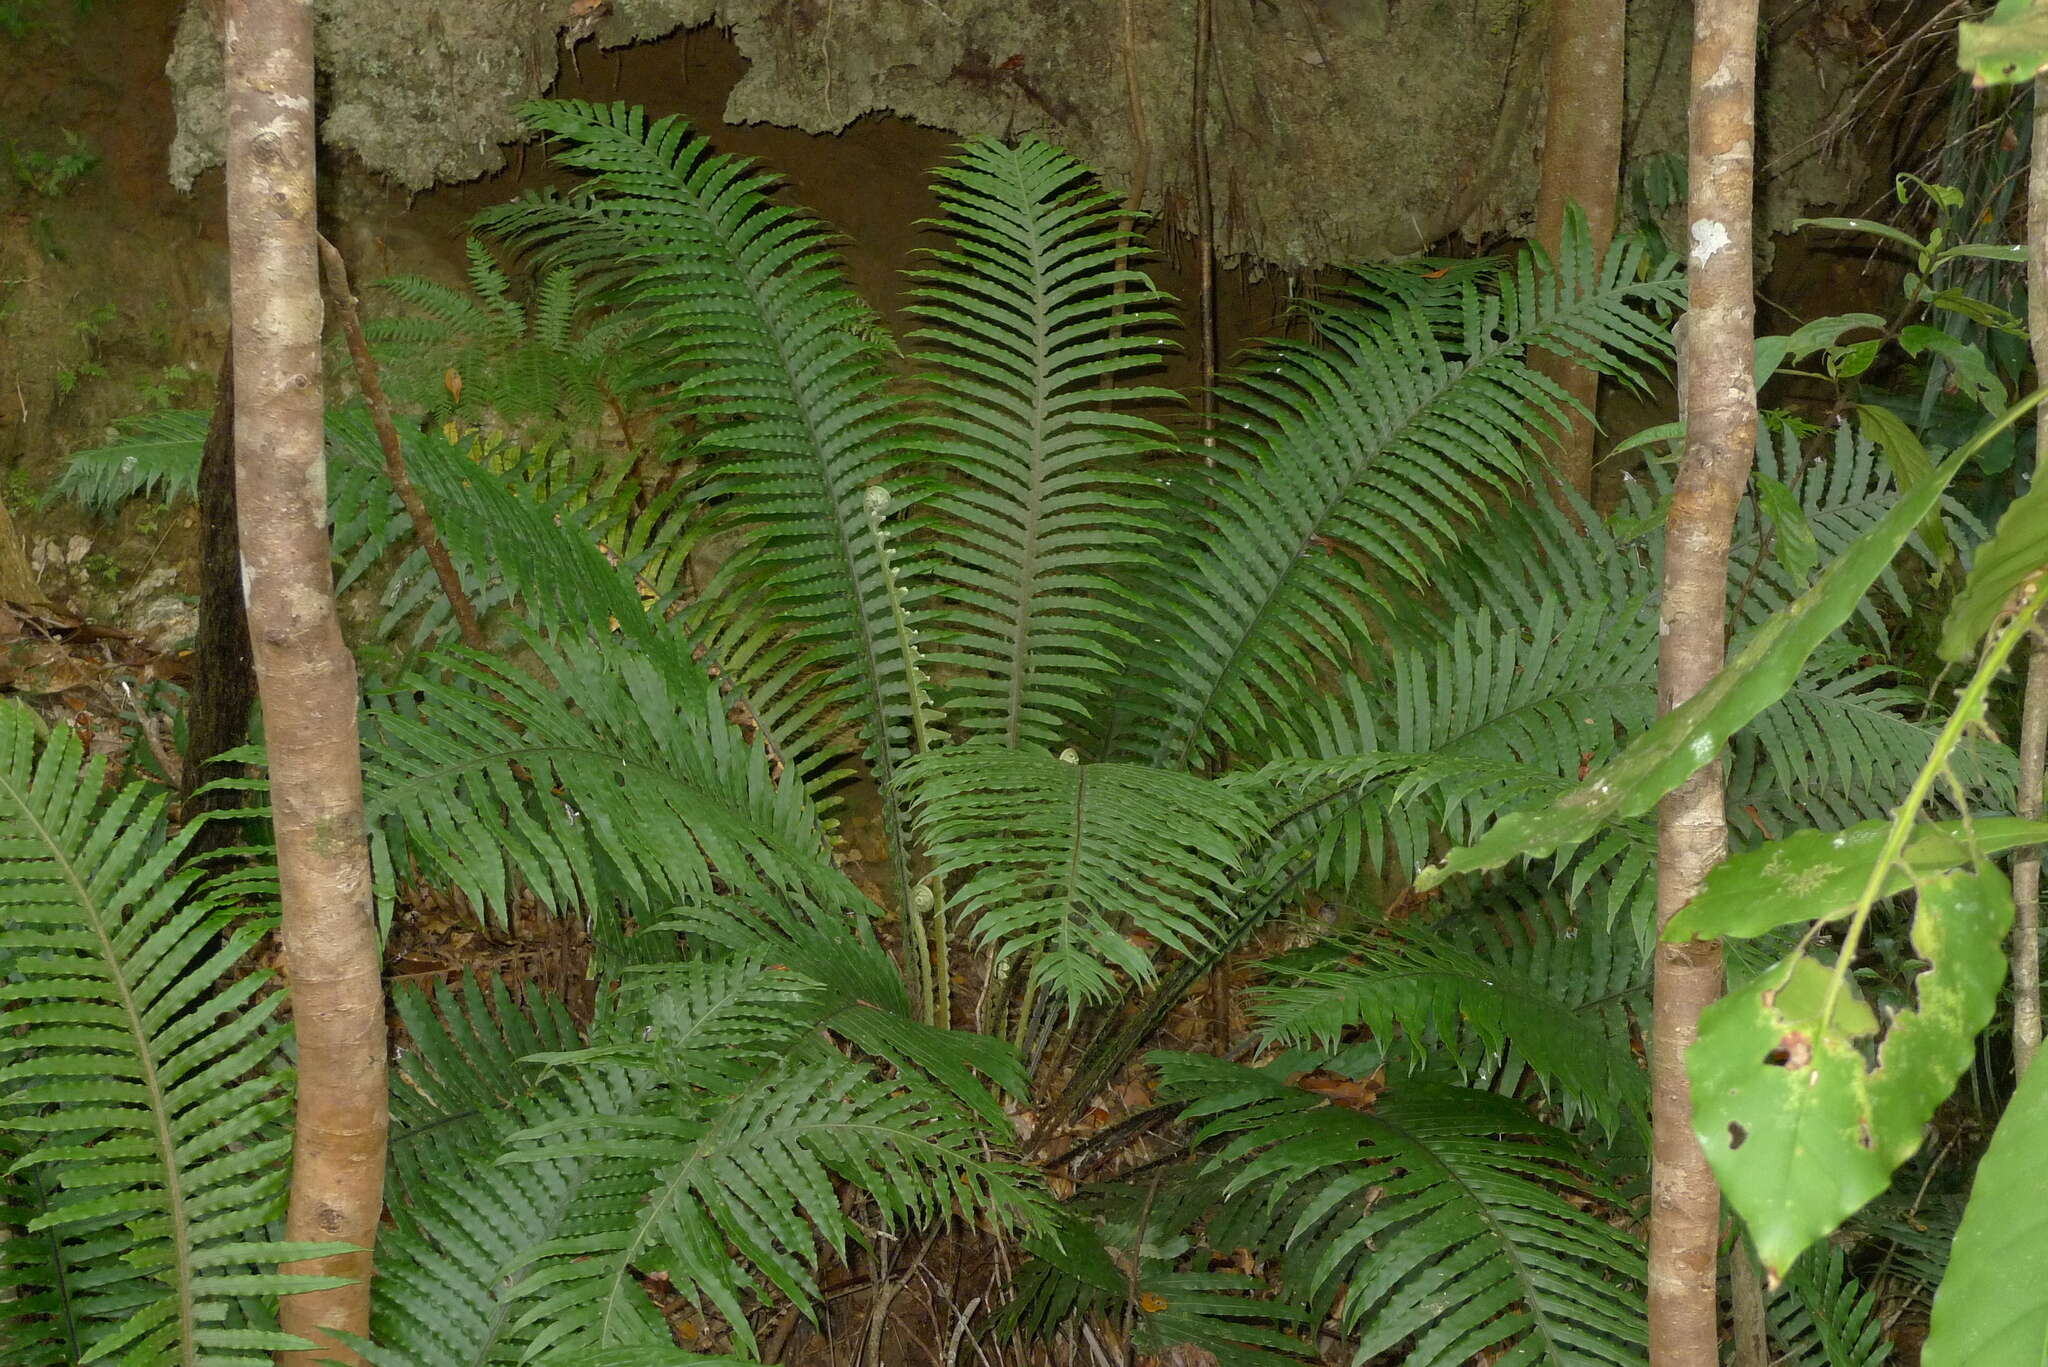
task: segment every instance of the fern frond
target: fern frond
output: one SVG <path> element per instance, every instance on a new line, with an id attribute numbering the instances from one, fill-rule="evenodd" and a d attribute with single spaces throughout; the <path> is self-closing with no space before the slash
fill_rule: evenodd
<path id="1" fill-rule="evenodd" d="M 868 500 L 879 497 L 888 519 L 916 501 L 903 490 L 884 487 L 903 469 L 895 402 L 885 393 L 880 352 L 861 334 L 868 312 L 848 287 L 823 227 L 771 198 L 773 178 L 732 157 L 719 155 L 675 117 L 649 123 L 638 109 L 557 100 L 527 107 L 534 126 L 561 140 L 558 160 L 599 177 L 571 198 L 532 196 L 485 216 L 485 223 L 558 265 L 631 276 L 632 293 L 679 381 L 683 404 L 706 421 L 697 450 L 711 462 L 705 497 L 723 525 L 747 528 L 745 547 L 706 594 L 705 638 L 723 658 L 778 638 L 765 673 L 746 679 L 750 687 L 802 695 L 773 706 L 796 715 L 843 714 L 864 732 L 894 842 L 898 891 L 907 906 L 911 884 L 894 771 L 909 752 L 919 665 L 905 654 L 896 622 L 919 611 L 913 574 L 888 574 L 889 548 L 870 532 Z M 831 759 L 807 754 L 797 761 L 808 768 Z"/>
<path id="2" fill-rule="evenodd" d="M 115 439 L 108 445 L 78 451 L 71 456 L 44 496 L 44 505 L 67 499 L 100 516 L 111 515 L 129 498 L 152 497 L 168 502 L 194 497 L 204 441 L 210 418 L 206 411 L 172 410 L 122 419 L 115 424 Z"/>
<path id="3" fill-rule="evenodd" d="M 1881 1367 L 1892 1355 L 1874 1295 L 1851 1274 L 1840 1248 L 1825 1246 L 1811 1250 L 1794 1265 L 1766 1307 L 1769 1331 L 1779 1355 L 1773 1360 L 1788 1367 Z"/>
<path id="4" fill-rule="evenodd" d="M 1192 469 L 1175 480 L 1160 589 L 1160 639 L 1140 655 L 1125 701 L 1135 723 L 1132 752 L 1154 764 L 1180 768 L 1224 749 L 1253 748 L 1332 671 L 1343 672 L 1371 638 L 1371 613 L 1395 593 L 1425 590 L 1431 567 L 1525 475 L 1523 452 L 1563 420 L 1571 402 L 1522 360 L 1529 347 L 1562 350 L 1620 379 L 1657 364 L 1670 352 L 1664 329 L 1644 312 L 1676 298 L 1668 276 L 1639 280 L 1640 250 L 1624 245 L 1596 264 L 1581 223 L 1558 267 L 1533 256 L 1489 293 L 1470 280 L 1423 295 L 1431 304 L 1375 298 L 1318 311 L 1318 344 L 1272 343 L 1254 353 L 1223 391 L 1226 425 L 1213 470 Z"/>
<path id="5" fill-rule="evenodd" d="M 401 1054 L 392 1081 L 393 1228 L 380 1236 L 372 1312 L 373 1346 L 360 1346 L 371 1367 L 470 1367 L 523 1361 L 525 1337 L 511 1329 L 519 1308 L 512 1294 L 534 1257 L 603 1166 L 589 1159 L 504 1165 L 495 1162 L 519 1128 L 552 1120 L 615 1113 L 631 1107 L 637 1094 L 630 1074 L 618 1067 L 547 1071 L 521 1061 L 526 1055 L 578 1050 L 584 1043 L 559 1006 L 521 1006 L 497 983 L 488 998 L 471 979 L 458 991 L 444 986 L 432 996 L 409 988 L 393 994 L 412 1046 Z"/>
<path id="6" fill-rule="evenodd" d="M 59 1315 L 42 1339 L 83 1345 L 76 1359 L 236 1367 L 268 1361 L 267 1351 L 304 1345 L 248 1317 L 261 1297 L 344 1284 L 342 1279 L 278 1275 L 254 1269 L 335 1250 L 331 1245 L 283 1245 L 269 1240 L 269 1226 L 282 1212 L 288 1156 L 289 1075 L 280 1064 L 279 994 L 264 992 L 267 974 L 238 972 L 265 925 L 241 906 L 248 879 L 208 880 L 181 859 L 190 836 L 166 837 L 161 797 L 138 784 L 107 791 L 105 759 L 88 759 L 68 729 L 40 741 L 34 715 L 11 702 L 0 706 L 0 949 L 12 962 L 0 985 L 0 1098 L 10 1132 L 35 1139 L 13 1170 L 38 1205 L 5 1263 L 5 1291 Z"/>
<path id="7" fill-rule="evenodd" d="M 401 695 L 365 714 L 365 783 L 380 896 L 391 897 L 408 853 L 428 873 L 457 887 L 481 910 L 502 914 L 522 887 L 556 909 L 624 905 L 645 923 L 679 903 L 711 903 L 731 893 L 773 904 L 791 900 L 860 920 L 871 906 L 829 860 L 824 834 L 799 787 L 775 782 L 767 755 L 727 723 L 715 680 L 677 681 L 643 656 L 601 639 L 579 641 L 565 635 L 555 645 L 533 639 L 541 678 L 463 651 L 435 657 L 443 677 L 412 676 Z"/>
<path id="8" fill-rule="evenodd" d="M 1162 1093 L 1182 1102 L 1199 1144 L 1214 1146 L 1209 1170 L 1221 1175 L 1240 1230 L 1263 1214 L 1265 1248 L 1281 1259 L 1282 1282 L 1299 1297 L 1324 1304 L 1342 1287 L 1341 1323 L 1355 1338 L 1354 1363 L 1395 1351 L 1412 1367 L 1457 1367 L 1485 1354 L 1544 1364 L 1639 1364 L 1644 1356 L 1640 1308 L 1644 1267 L 1640 1246 L 1575 1201 L 1610 1201 L 1562 1133 L 1532 1121 L 1522 1107 L 1489 1093 L 1417 1084 L 1384 1092 L 1367 1111 L 1337 1106 L 1264 1073 L 1202 1056 L 1159 1053 Z"/>
<path id="9" fill-rule="evenodd" d="M 1130 937 L 1139 932 L 1183 956 L 1211 942 L 1232 898 L 1239 855 L 1256 830 L 1253 804 L 1229 789 L 1195 778 L 1132 765 L 1079 763 L 1038 750 L 1012 750 L 993 740 L 948 747 L 921 757 L 906 771 L 914 792 L 913 818 L 940 876 L 966 876 L 953 895 L 973 940 L 991 949 L 997 963 L 1027 955 L 1029 981 L 1049 987 L 1068 1005 L 1106 1001 L 1126 982 L 1148 983 L 1157 973 L 1150 954 Z"/>
<path id="10" fill-rule="evenodd" d="M 954 244 L 933 254 L 939 267 L 912 274 L 921 284 L 910 310 L 927 324 L 912 334 L 934 348 L 918 358 L 935 390 L 929 455 L 946 463 L 950 490 L 937 501 L 939 548 L 933 568 L 951 587 L 931 626 L 945 647 L 935 658 L 964 671 L 951 683 L 947 712 L 970 735 L 1057 745 L 1120 671 L 1138 611 L 1125 586 L 1130 568 L 1149 563 L 1156 497 L 1135 463 L 1169 444 L 1166 430 L 1120 409 L 1173 397 L 1170 391 L 1128 383 L 1128 372 L 1157 364 L 1163 345 L 1152 334 L 1173 318 L 1145 273 L 1123 264 L 1142 249 L 1115 198 L 1099 189 L 1079 161 L 1035 138 L 1013 146 L 979 138 L 934 177 L 944 214 L 934 223 Z"/>
<path id="11" fill-rule="evenodd" d="M 1270 965 L 1274 981 L 1252 998 L 1266 1037 L 1286 1044 L 1335 1050 L 1349 1032 L 1362 1026 L 1390 1058 L 1406 1048 L 1413 1066 L 1443 1050 L 1468 1078 L 1486 1081 L 1526 1063 L 1543 1089 L 1557 1096 L 1567 1116 L 1592 1115 L 1610 1132 L 1647 1123 L 1647 1082 L 1632 1053 L 1630 1007 L 1645 991 L 1644 962 L 1633 928 L 1571 924 L 1538 912 L 1519 922 L 1492 917 L 1466 938 L 1393 925 L 1339 940 Z M 1516 1067 L 1502 1068 L 1512 1054 Z"/>
<path id="12" fill-rule="evenodd" d="M 667 1341 L 633 1273 L 659 1271 L 680 1291 L 713 1305 L 748 1352 L 755 1347 L 742 1298 L 777 1291 L 806 1308 L 816 1301 L 815 1268 L 827 1252 L 843 1256 L 849 1242 L 866 1240 L 866 1229 L 840 1199 L 838 1182 L 864 1193 L 881 1225 L 895 1230 L 963 1214 L 1009 1227 L 1038 1218 L 1045 1202 L 1026 1169 L 987 1154 L 991 1128 L 916 1072 L 881 1073 L 866 1060 L 845 1058 L 819 1041 L 807 995 L 754 991 L 747 985 L 789 981 L 778 969 L 709 965 L 683 972 L 698 982 L 650 1015 L 646 1044 L 585 1055 L 654 1072 L 663 1086 L 633 1113 L 553 1122 L 528 1129 L 509 1162 L 599 1160 L 607 1172 L 539 1250 L 540 1266 L 519 1288 L 534 1354 Z M 698 1052 L 738 1044 L 747 1056 L 730 1069 Z"/>

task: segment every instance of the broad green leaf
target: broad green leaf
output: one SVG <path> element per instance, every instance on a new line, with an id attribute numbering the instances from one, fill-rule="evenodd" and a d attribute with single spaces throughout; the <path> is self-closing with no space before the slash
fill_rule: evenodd
<path id="1" fill-rule="evenodd" d="M 2033 0 L 2001 0 L 1991 16 L 1982 22 L 1965 22 L 1957 27 L 1959 69 L 1972 74 L 1974 85 L 2008 84 L 2028 80 L 2048 64 L 2048 8 Z"/>
<path id="2" fill-rule="evenodd" d="M 2018 336 L 2026 336 L 2024 323 L 2009 311 L 1957 289 L 1946 289 L 1936 293 L 1929 302 L 1933 307 L 1954 313 L 1987 328 Z M 1951 256 L 1995 254 L 1992 259 L 2005 260 L 2020 259 L 2001 255 L 2008 249 L 2000 248 L 1973 251 L 1968 247 L 1958 247 L 1945 254 Z"/>
<path id="3" fill-rule="evenodd" d="M 1944 659 L 1956 663 L 1971 656 L 2006 606 L 2014 591 L 2044 566 L 2048 566 L 2048 481 L 2037 474 L 2028 492 L 2009 505 L 1990 540 L 1978 548 L 1968 576 L 1945 621 L 1938 653 Z"/>
<path id="4" fill-rule="evenodd" d="M 1899 244 L 1917 253 L 1922 250 L 1923 243 L 1898 228 L 1878 221 L 1854 217 L 1820 217 L 1795 219 L 1793 228 L 1816 227 L 1874 235 Z"/>
<path id="5" fill-rule="evenodd" d="M 1693 1090 L 1695 1131 L 1732 1207 L 1742 1216 L 1768 1273 L 1779 1278 L 1800 1253 L 1885 1189 L 1894 1170 L 1920 1146 L 1926 1123 L 1974 1058 L 1974 1039 L 1994 1013 L 2005 969 L 2003 939 L 2013 917 L 2010 891 L 2001 872 L 1980 861 L 1974 869 L 1939 873 L 1922 879 L 1911 944 L 1929 968 L 1916 979 L 1917 1006 L 1893 1019 L 1871 1069 L 1857 1041 L 1877 1033 L 1876 1017 L 1843 983 L 1830 1004 L 1834 971 L 1806 954 L 1796 956 L 1708 1008 L 1686 1063 Z"/>
<path id="6" fill-rule="evenodd" d="M 1804 585 L 1819 562 L 1819 552 L 1815 535 L 1798 498 L 1781 482 L 1760 472 L 1755 475 L 1759 504 L 1774 527 L 1773 550 L 1795 582 Z"/>
<path id="7" fill-rule="evenodd" d="M 1962 341 L 1935 327 L 1918 325 L 1902 329 L 1899 341 L 1908 354 L 1917 357 L 1929 350 L 1947 362 L 1952 369 L 1959 387 L 1995 417 L 2007 407 L 2007 392 L 1978 348 Z M 1935 297 L 1938 303 L 1946 293 Z"/>
<path id="8" fill-rule="evenodd" d="M 2048 1200 L 2042 1199 L 2044 1153 L 2048 1153 L 2048 1065 L 2030 1068 L 2004 1114 L 1977 1169 L 1972 1196 L 1952 1247 L 1948 1268 L 1934 1302 L 1931 1330 L 1920 1357 L 1924 1367 L 2039 1367 L 2048 1360 Z"/>
<path id="9" fill-rule="evenodd" d="M 1952 247 L 1945 255 L 1956 257 L 1963 257 L 2013 263 L 2025 263 L 2027 250 L 2023 244 L 1978 244 L 1974 243 Z"/>
<path id="10" fill-rule="evenodd" d="M 1609 823 L 1640 815 L 1719 753 L 1730 737 L 1790 689 L 1809 656 L 1855 611 L 1863 596 L 1988 432 L 1954 454 L 1931 478 L 1901 496 L 1899 502 L 1820 575 L 1812 587 L 1753 636 L 1748 646 L 1693 698 L 1668 713 L 1632 741 L 1615 759 L 1549 806 L 1510 812 L 1471 845 L 1452 850 L 1443 864 L 1422 870 L 1414 884 L 1419 892 L 1430 890 L 1452 874 L 1498 868 L 1520 855 L 1536 857 L 1583 842 Z"/>
<path id="11" fill-rule="evenodd" d="M 1828 373 L 1836 379 L 1849 379 L 1863 374 L 1876 359 L 1882 344 L 1881 339 L 1868 339 L 1863 341 L 1829 349 L 1826 356 Z"/>
<path id="12" fill-rule="evenodd" d="M 1825 316 L 1806 323 L 1789 335 L 1763 336 L 1755 339 L 1754 377 L 1759 388 L 1788 361 L 1800 361 L 1815 351 L 1835 344 L 1847 332 L 1860 329 L 1884 330 L 1886 321 L 1877 315 L 1864 313 Z"/>
<path id="13" fill-rule="evenodd" d="M 1670 942 L 1726 936 L 1755 937 L 1785 925 L 1832 919 L 1852 909 L 1863 893 L 1892 821 L 1880 818 L 1837 831 L 1803 830 L 1730 858 L 1711 872 L 1699 894 L 1671 920 L 1662 937 Z M 2028 844 L 2048 843 L 2048 822 L 1989 817 L 1971 822 L 1922 823 L 1904 851 L 1906 866 L 1889 869 L 1877 895 L 1887 898 L 1905 890 L 1917 876 L 1968 863 L 1973 857 L 1967 841 L 1974 839 L 1978 853 L 1986 856 Z"/>
<path id="14" fill-rule="evenodd" d="M 1883 453 L 1899 490 L 1910 490 L 1933 473 L 1934 463 L 1920 439 L 1896 413 L 1879 405 L 1864 404 L 1857 407 L 1859 425 L 1862 431 Z M 1938 506 L 1922 523 L 1919 530 L 1929 550 L 1933 552 L 1939 564 L 1946 565 L 1954 553 Z"/>

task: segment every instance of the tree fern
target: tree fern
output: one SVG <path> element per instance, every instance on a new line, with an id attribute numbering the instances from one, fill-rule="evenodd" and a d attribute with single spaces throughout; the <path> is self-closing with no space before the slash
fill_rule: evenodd
<path id="1" fill-rule="evenodd" d="M 572 197 L 532 196 L 484 216 L 483 223 L 557 264 L 631 276 L 631 295 L 679 378 L 679 401 L 705 423 L 697 452 L 711 463 L 705 495 L 725 525 L 747 527 L 746 546 L 708 593 L 711 645 L 725 656 L 780 643 L 750 666 L 748 683 L 759 691 L 799 692 L 807 702 L 779 704 L 810 720 L 800 751 L 806 767 L 830 762 L 835 714 L 843 713 L 863 729 L 894 839 L 898 893 L 908 905 L 911 879 L 896 798 L 895 768 L 911 752 L 911 730 L 921 717 L 918 668 L 902 625 L 917 589 L 873 527 L 914 501 L 907 489 L 889 486 L 904 464 L 894 403 L 884 392 L 881 355 L 866 335 L 868 310 L 849 290 L 822 227 L 772 199 L 773 179 L 737 159 L 717 154 L 674 117 L 649 124 L 638 109 L 564 101 L 529 106 L 532 123 L 560 140 L 562 164 L 598 175 Z"/>
<path id="2" fill-rule="evenodd" d="M 262 878 L 208 879 L 181 860 L 188 837 L 165 838 L 161 797 L 136 784 L 108 792 L 104 758 L 86 759 L 68 730 L 39 743 L 33 715 L 11 703 L 0 708 L 0 942 L 11 968 L 0 984 L 0 1104 L 11 1132 L 37 1139 L 13 1166 L 10 1203 L 28 1210 L 22 1240 L 8 1240 L 5 1290 L 54 1317 L 27 1330 L 26 1355 L 76 1345 L 76 1360 L 221 1366 L 268 1362 L 268 1351 L 304 1345 L 265 1326 L 258 1298 L 340 1282 L 256 1271 L 277 1261 L 334 1251 L 334 1247 L 271 1242 L 268 1228 L 282 1210 L 289 1140 L 281 1125 L 290 1108 L 289 1077 L 277 1064 L 285 1032 L 273 1021 L 281 996 L 264 992 L 266 974 L 237 972 L 264 923 L 244 911 L 244 895 L 266 892 Z"/>
<path id="3" fill-rule="evenodd" d="M 1426 1086 L 1392 1089 L 1363 1110 L 1335 1105 L 1258 1070 L 1194 1055 L 1154 1054 L 1166 1095 L 1183 1102 L 1199 1143 L 1213 1145 L 1212 1170 L 1227 1176 L 1224 1192 L 1242 1240 L 1260 1224 L 1267 1255 L 1282 1259 L 1281 1278 L 1296 1295 L 1326 1300 L 1342 1285 L 1341 1323 L 1355 1339 L 1354 1363 L 1393 1351 L 1407 1364 L 1455 1367 L 1482 1355 L 1497 1363 L 1641 1363 L 1642 1256 L 1638 1245 L 1579 1203 L 1611 1199 L 1592 1181 L 1564 1135 L 1531 1120 L 1523 1108 L 1490 1094 Z"/>
<path id="4" fill-rule="evenodd" d="M 1317 311 L 1318 344 L 1269 343 L 1253 354 L 1222 391 L 1226 423 L 1213 470 L 1192 469 L 1176 479 L 1167 521 L 1174 529 L 1157 582 L 1160 638 L 1141 654 L 1126 702 L 1134 721 L 1130 751 L 1150 762 L 1177 768 L 1224 748 L 1245 748 L 1313 693 L 1325 671 L 1343 671 L 1371 636 L 1370 606 L 1426 585 L 1431 565 L 1524 474 L 1522 454 L 1564 417 L 1569 401 L 1521 360 L 1531 345 L 1572 354 L 1594 368 L 1626 380 L 1669 354 L 1666 332 L 1642 310 L 1674 300 L 1674 283 L 1660 274 L 1639 280 L 1640 252 L 1623 246 L 1598 265 L 1579 226 L 1557 268 L 1533 256 L 1516 272 L 1446 285 L 1411 284 L 1407 300 L 1376 291 L 1367 300 Z"/>
<path id="5" fill-rule="evenodd" d="M 941 546 L 933 568 L 950 586 L 932 627 L 945 643 L 938 658 L 962 671 L 950 687 L 948 713 L 968 734 L 1047 745 L 1061 743 L 1120 670 L 1138 611 L 1125 586 L 1128 570 L 1149 560 L 1155 486 L 1135 469 L 1138 458 L 1166 447 L 1165 430 L 1127 411 L 1133 405 L 1173 398 L 1171 391 L 1130 385 L 1126 373 L 1156 363 L 1162 346 L 1150 333 L 1173 319 L 1145 274 L 1124 264 L 1141 249 L 1114 197 L 1100 190 L 1074 158 L 1033 138 L 1012 146 L 982 138 L 937 174 L 935 188 L 946 213 L 934 224 L 953 244 L 934 253 L 937 268 L 914 273 L 921 285 L 910 309 L 928 325 L 913 334 L 934 348 L 919 358 L 935 391 L 931 455 L 947 467 L 946 492 L 935 500 Z"/>

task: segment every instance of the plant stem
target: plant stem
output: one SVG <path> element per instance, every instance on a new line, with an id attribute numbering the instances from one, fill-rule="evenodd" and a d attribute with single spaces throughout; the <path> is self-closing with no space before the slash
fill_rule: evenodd
<path id="1" fill-rule="evenodd" d="M 414 536 L 432 567 L 452 610 L 464 645 L 482 653 L 488 648 L 477 615 L 435 525 L 406 470 L 389 400 L 382 388 L 379 372 L 366 341 L 344 259 L 337 248 L 323 236 L 318 239 L 319 251 L 342 331 L 383 452 L 387 478 L 397 493 L 411 523 Z"/>
<path id="2" fill-rule="evenodd" d="M 1887 871 L 1900 860 L 1918 817 L 1934 785 L 1970 727 L 1981 722 L 1991 687 L 2003 670 L 2021 639 L 2032 630 L 2034 620 L 2048 594 L 2048 576 L 2037 575 L 2028 585 L 2020 607 L 1994 639 L 1936 739 L 1929 756 L 1894 815 L 1881 851 L 1847 924 L 1820 1017 L 1823 1023 L 1830 1021 L 1871 912 L 1882 891 Z"/>
<path id="3" fill-rule="evenodd" d="M 2012 872 L 2015 919 L 2011 954 L 2014 998 L 2014 1062 L 2016 1079 L 2026 1073 L 2042 1041 L 2039 929 L 2042 847 L 2030 846 L 2017 853 Z M 2028 664 L 2018 747 L 2019 774 L 2016 815 L 2025 820 L 2038 820 L 2042 814 L 2044 766 L 2048 766 L 2048 631 L 2036 621 Z"/>

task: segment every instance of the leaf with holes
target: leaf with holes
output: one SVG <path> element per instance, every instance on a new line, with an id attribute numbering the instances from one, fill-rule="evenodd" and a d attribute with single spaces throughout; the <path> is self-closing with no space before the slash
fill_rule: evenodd
<path id="1" fill-rule="evenodd" d="M 1981 860 L 1973 869 L 1939 873 L 1922 879 L 1911 939 L 1916 955 L 1931 966 L 1917 979 L 1918 1006 L 1894 1018 L 1870 1068 L 1860 1041 L 1879 1032 L 1876 1017 L 1827 966 L 1804 954 L 1788 960 L 1708 1009 L 1686 1061 L 1694 1096 L 1696 1133 L 1730 1203 L 1743 1218 L 1771 1277 L 1780 1277 L 1798 1255 L 1885 1189 L 1894 1170 L 1920 1146 L 1925 1124 L 1973 1057 L 1975 1036 L 1993 1014 L 2004 972 L 2003 938 L 2012 918 L 2012 898 L 2002 874 Z"/>
<path id="2" fill-rule="evenodd" d="M 1803 830 L 1729 858 L 1710 873 L 1701 892 L 1670 921 L 1662 937 L 1669 942 L 1725 936 L 1754 937 L 1786 925 L 1832 918 L 1852 909 L 1868 881 L 1892 822 L 1887 819 L 1863 822 L 1841 831 Z M 1889 869 L 1877 895 L 1885 898 L 1906 890 L 1916 876 L 1971 862 L 1973 854 L 1988 856 L 2027 844 L 2048 843 L 2048 823 L 2009 818 L 1980 818 L 1970 822 L 1922 823 L 1903 853 L 1904 867 Z"/>

